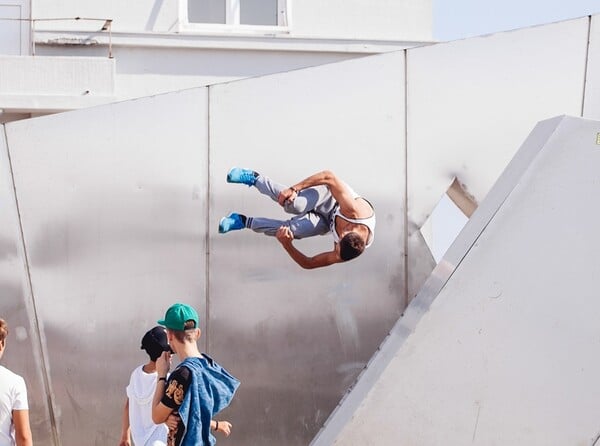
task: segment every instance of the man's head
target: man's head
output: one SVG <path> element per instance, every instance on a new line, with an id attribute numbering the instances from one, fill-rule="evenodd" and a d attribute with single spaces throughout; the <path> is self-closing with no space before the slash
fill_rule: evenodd
<path id="1" fill-rule="evenodd" d="M 8 335 L 8 326 L 6 322 L 2 319 L 0 319 L 0 358 L 2 357 L 6 344 L 6 339 Z"/>
<path id="2" fill-rule="evenodd" d="M 157 323 L 166 327 L 169 341 L 173 337 L 181 343 L 196 342 L 200 335 L 199 322 L 199 318 L 195 309 L 187 304 L 177 303 L 168 308 L 164 318 Z"/>
<path id="3" fill-rule="evenodd" d="M 365 243 L 358 233 L 354 232 L 350 232 L 343 237 L 340 241 L 340 256 L 342 260 L 347 261 L 357 257 L 364 251 L 365 247 Z"/>
<path id="4" fill-rule="evenodd" d="M 149 356 L 151 361 L 155 362 L 156 360 L 164 351 L 173 352 L 168 344 L 166 332 L 164 328 L 159 326 L 157 326 L 145 333 L 142 339 L 140 348 L 146 351 Z"/>

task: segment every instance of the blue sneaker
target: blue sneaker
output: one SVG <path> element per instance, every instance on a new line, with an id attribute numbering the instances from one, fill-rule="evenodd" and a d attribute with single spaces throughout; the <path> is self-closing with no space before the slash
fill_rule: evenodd
<path id="1" fill-rule="evenodd" d="M 233 230 L 237 230 L 244 229 L 246 221 L 246 216 L 236 213 L 232 213 L 225 217 L 222 218 L 219 223 L 219 233 L 226 233 Z"/>
<path id="2" fill-rule="evenodd" d="M 245 184 L 249 186 L 253 186 L 255 184 L 258 174 L 252 170 L 242 168 L 234 167 L 227 173 L 227 182 L 232 183 L 238 183 Z"/>

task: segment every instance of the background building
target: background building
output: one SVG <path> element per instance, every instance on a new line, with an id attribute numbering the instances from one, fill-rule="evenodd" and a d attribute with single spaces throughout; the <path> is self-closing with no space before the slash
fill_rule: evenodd
<path id="1" fill-rule="evenodd" d="M 3 0 L 0 4 L 0 111 L 0 123 L 36 114 L 73 109 L 254 76 L 312 66 L 415 46 L 431 41 L 432 25 L 431 1 L 407 0 L 346 1 L 238 0 L 145 0 L 124 3 L 119 1 L 85 1 Z"/>

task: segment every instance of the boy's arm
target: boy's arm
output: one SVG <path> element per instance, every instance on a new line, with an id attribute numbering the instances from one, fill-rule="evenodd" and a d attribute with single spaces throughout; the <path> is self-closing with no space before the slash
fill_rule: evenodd
<path id="1" fill-rule="evenodd" d="M 130 430 L 129 415 L 129 400 L 127 397 L 124 407 L 122 418 L 122 429 L 121 438 L 119 446 L 130 446 L 131 444 Z"/>
<path id="2" fill-rule="evenodd" d="M 12 410 L 12 416 L 15 429 L 15 438 L 17 446 L 32 446 L 32 436 L 29 419 L 29 410 Z"/>
<path id="3" fill-rule="evenodd" d="M 157 384 L 153 400 L 152 413 L 152 421 L 156 424 L 160 424 L 165 423 L 169 416 L 172 412 L 172 409 L 164 405 L 161 401 L 162 396 L 164 392 L 165 380 L 157 381 Z"/>
<path id="4" fill-rule="evenodd" d="M 231 431 L 232 425 L 229 421 L 221 420 L 217 421 L 215 420 L 211 420 L 210 424 L 210 428 L 213 430 L 217 432 L 221 432 L 227 437 L 230 435 Z"/>
<path id="5" fill-rule="evenodd" d="M 156 366 L 158 377 L 152 404 L 152 419 L 155 424 L 160 424 L 165 422 L 171 413 L 172 409 L 163 404 L 161 400 L 165 392 L 166 385 L 167 383 L 166 378 L 169 368 L 169 352 L 163 352 L 156 362 Z M 159 379 L 164 378 L 166 379 Z"/>

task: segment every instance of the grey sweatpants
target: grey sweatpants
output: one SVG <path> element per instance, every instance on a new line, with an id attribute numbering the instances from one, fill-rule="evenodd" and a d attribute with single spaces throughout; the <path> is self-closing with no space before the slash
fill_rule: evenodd
<path id="1" fill-rule="evenodd" d="M 337 204 L 328 187 L 324 186 L 316 186 L 299 191 L 293 202 L 284 204 L 284 209 L 287 213 L 295 215 L 288 220 L 281 220 L 259 217 L 249 217 L 246 226 L 256 232 L 274 236 L 279 226 L 289 226 L 296 240 L 317 235 L 323 235 L 330 232 L 330 225 L 334 210 Z M 274 182 L 267 177 L 259 175 L 254 186 L 262 194 L 268 196 L 276 202 L 280 192 L 288 187 Z"/>

